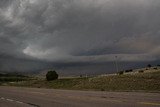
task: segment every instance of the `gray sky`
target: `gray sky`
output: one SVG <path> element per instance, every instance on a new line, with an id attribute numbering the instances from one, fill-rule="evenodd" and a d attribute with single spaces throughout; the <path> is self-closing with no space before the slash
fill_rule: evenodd
<path id="1" fill-rule="evenodd" d="M 93 67 L 115 61 L 115 56 L 118 56 L 118 60 L 122 62 L 140 62 L 159 61 L 160 59 L 160 11 L 160 0 L 0 0 L 0 66 L 0 70 L 15 70 L 23 71 L 27 70 L 32 71 L 45 68 L 50 68 L 53 64 L 55 68 L 60 65 L 65 67 L 69 65 L 70 69 L 78 70 L 83 65 L 86 70 Z M 104 67 L 104 69 L 108 69 Z M 66 73 L 65 69 L 63 69 Z"/>

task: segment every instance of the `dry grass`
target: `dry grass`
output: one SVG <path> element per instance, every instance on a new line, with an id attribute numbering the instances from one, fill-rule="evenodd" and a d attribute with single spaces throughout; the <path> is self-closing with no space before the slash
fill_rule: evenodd
<path id="1" fill-rule="evenodd" d="M 85 90 L 90 90 L 115 91 L 133 91 L 137 90 L 150 91 L 160 91 L 160 70 L 155 70 L 152 72 L 139 73 L 131 74 L 118 75 L 104 76 L 88 78 L 72 78 L 60 79 L 53 81 L 49 81 L 49 82 L 43 79 L 36 80 L 24 81 L 13 83 L 8 84 L 10 85 L 19 86 L 32 87 L 36 87 L 41 88 L 39 87 L 46 88 L 65 89 Z"/>

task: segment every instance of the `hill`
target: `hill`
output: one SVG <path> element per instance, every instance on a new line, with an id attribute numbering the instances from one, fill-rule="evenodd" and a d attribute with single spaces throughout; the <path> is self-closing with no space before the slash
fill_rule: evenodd
<path id="1" fill-rule="evenodd" d="M 33 79 L 35 80 L 21 81 L 12 83 L 8 82 L 7 85 L 18 86 L 30 87 L 47 88 L 61 89 L 80 90 L 92 90 L 111 91 L 141 91 L 139 90 L 146 91 L 160 91 L 160 68 L 156 67 L 151 67 L 153 68 L 145 68 L 133 70 L 132 72 L 125 72 L 121 74 L 117 74 L 103 75 L 91 77 L 84 77 L 66 78 L 62 78 L 57 80 L 51 81 L 47 81 L 43 78 Z"/>

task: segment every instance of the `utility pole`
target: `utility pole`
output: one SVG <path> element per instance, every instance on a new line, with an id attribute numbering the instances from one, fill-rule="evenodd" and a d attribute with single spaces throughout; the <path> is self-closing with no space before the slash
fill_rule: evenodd
<path id="1" fill-rule="evenodd" d="M 118 66 L 118 58 L 119 57 L 115 56 L 115 66 L 118 74 L 119 71 Z"/>

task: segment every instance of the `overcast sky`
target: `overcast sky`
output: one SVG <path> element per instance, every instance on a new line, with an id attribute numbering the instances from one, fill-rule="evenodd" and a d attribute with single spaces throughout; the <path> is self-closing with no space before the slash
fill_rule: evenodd
<path id="1" fill-rule="evenodd" d="M 78 66 L 84 66 L 87 71 L 92 66 L 99 66 L 115 60 L 115 56 L 118 56 L 118 62 L 139 62 L 160 61 L 160 0 L 0 0 L 0 70 L 15 70 L 20 71 L 42 69 L 49 67 L 52 65 L 57 66 L 62 65 L 65 67 L 69 65 L 70 69 L 75 68 L 74 71 L 79 70 Z"/>

